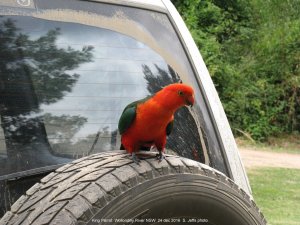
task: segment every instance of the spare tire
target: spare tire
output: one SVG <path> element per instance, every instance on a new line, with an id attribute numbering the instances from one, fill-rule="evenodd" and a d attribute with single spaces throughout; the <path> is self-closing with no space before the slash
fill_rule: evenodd
<path id="1" fill-rule="evenodd" d="M 58 169 L 45 177 L 26 192 L 11 208 L 0 221 L 0 225 L 9 224 L 15 225 L 22 224 L 30 224 L 35 225 L 48 224 L 52 225 L 57 224 L 65 225 L 78 224 L 159 224 L 163 223 L 176 224 L 182 224 L 187 223 L 191 224 L 238 225 L 257 225 L 266 224 L 266 221 L 251 198 L 231 180 L 221 173 L 203 164 L 182 157 L 167 155 L 165 160 L 159 162 L 155 157 L 155 153 L 144 153 L 147 159 L 142 160 L 140 165 L 135 164 L 124 151 L 116 151 L 96 154 L 76 160 Z"/>

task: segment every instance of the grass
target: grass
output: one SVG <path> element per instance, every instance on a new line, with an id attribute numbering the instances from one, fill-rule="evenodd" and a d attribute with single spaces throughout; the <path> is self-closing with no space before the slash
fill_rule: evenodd
<path id="1" fill-rule="evenodd" d="M 247 171 L 252 189 L 255 201 L 259 207 L 262 211 L 267 220 L 269 225 L 300 225 L 300 170 L 294 169 L 270 168 L 258 168 Z"/>
<path id="2" fill-rule="evenodd" d="M 254 140 L 245 138 L 236 138 L 236 143 L 237 141 L 238 146 L 255 150 L 262 151 L 284 152 L 287 153 L 300 154 L 300 136 L 299 134 L 297 135 L 283 135 L 280 137 L 270 137 L 266 142 L 262 143 L 258 142 L 254 142 Z M 300 225 L 300 221 L 299 224 Z"/>

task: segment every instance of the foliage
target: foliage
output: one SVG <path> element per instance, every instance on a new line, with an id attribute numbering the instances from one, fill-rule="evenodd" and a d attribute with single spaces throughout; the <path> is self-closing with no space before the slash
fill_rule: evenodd
<path id="1" fill-rule="evenodd" d="M 300 131 L 300 71 L 299 67 L 300 57 L 300 17 L 300 3 L 296 0 L 273 1 L 255 0 L 250 1 L 238 0 L 223 1 L 217 0 L 204 0 L 184 1 L 172 0 L 181 14 L 192 34 L 201 52 L 222 101 L 229 120 L 235 131 L 239 130 L 249 133 L 255 140 L 265 140 L 267 137 L 281 133 L 291 133 Z"/>

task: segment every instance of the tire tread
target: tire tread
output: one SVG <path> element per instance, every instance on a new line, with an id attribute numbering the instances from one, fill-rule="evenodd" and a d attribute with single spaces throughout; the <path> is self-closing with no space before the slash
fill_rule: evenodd
<path id="1" fill-rule="evenodd" d="M 133 163 L 129 156 L 123 151 L 116 151 L 112 152 L 99 153 L 82 158 L 65 165 L 41 179 L 41 182 L 36 184 L 32 187 L 17 201 L 12 205 L 11 210 L 6 213 L 0 221 L 0 225 L 19 224 L 37 224 L 64 225 L 85 224 L 91 216 L 97 213 L 97 211 L 106 206 L 110 201 L 129 189 L 139 184 L 155 178 L 171 174 L 182 174 L 186 173 L 203 175 L 216 180 L 216 188 L 221 189 L 233 194 L 247 203 L 249 209 L 261 224 L 266 224 L 266 220 L 253 200 L 240 188 L 230 179 L 218 171 L 205 165 L 192 160 L 176 156 L 167 155 L 165 160 L 159 162 L 155 157 L 155 153 L 148 153 L 149 158 L 141 161 L 140 165 Z"/>

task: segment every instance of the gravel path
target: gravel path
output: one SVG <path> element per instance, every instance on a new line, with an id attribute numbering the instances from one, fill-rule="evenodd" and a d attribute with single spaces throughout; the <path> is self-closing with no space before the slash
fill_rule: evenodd
<path id="1" fill-rule="evenodd" d="M 240 152 L 243 163 L 246 168 L 263 167 L 272 167 L 291 168 L 295 168 L 300 169 L 300 154 L 280 153 L 271 152 L 254 150 L 248 148 L 240 147 L 239 148 Z"/>

